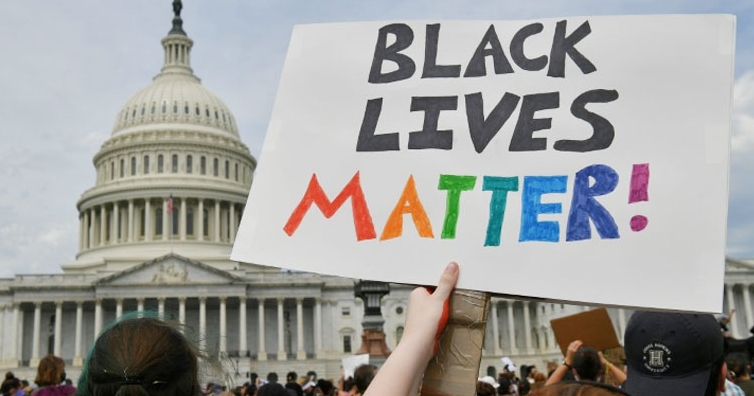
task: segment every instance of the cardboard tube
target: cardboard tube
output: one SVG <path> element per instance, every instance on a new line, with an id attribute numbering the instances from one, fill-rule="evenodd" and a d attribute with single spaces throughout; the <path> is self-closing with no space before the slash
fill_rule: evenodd
<path id="1" fill-rule="evenodd" d="M 454 290 L 450 296 L 449 305 L 449 316 L 447 325 L 440 338 L 438 351 L 430 362 L 424 374 L 421 390 L 421 396 L 474 396 L 476 392 L 476 386 L 484 341 L 490 298 L 490 294 L 481 292 L 466 290 Z"/>

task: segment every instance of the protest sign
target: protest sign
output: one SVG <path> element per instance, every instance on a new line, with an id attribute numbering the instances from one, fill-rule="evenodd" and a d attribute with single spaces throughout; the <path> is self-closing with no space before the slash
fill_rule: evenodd
<path id="1" fill-rule="evenodd" d="M 578 17 L 509 22 L 487 21 L 368 22 L 295 26 L 263 149 L 232 254 L 234 260 L 347 277 L 416 284 L 433 284 L 448 261 L 457 260 L 462 268 L 458 288 L 568 301 L 683 310 L 720 311 L 722 303 L 735 19 L 725 15 L 678 15 L 668 16 Z"/>
<path id="2" fill-rule="evenodd" d="M 572 315 L 551 320 L 550 322 L 557 342 L 564 356 L 570 343 L 576 340 L 581 340 L 587 346 L 591 347 L 599 351 L 603 351 L 607 349 L 616 348 L 621 346 L 611 320 L 605 307 L 592 310 Z"/>

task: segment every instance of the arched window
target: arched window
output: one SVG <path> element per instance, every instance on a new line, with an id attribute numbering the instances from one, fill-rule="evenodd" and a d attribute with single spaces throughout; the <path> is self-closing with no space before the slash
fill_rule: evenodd
<path id="1" fill-rule="evenodd" d="M 234 173 L 235 181 L 238 181 L 239 179 L 239 167 L 237 163 L 235 164 L 234 165 Z"/>
<path id="2" fill-rule="evenodd" d="M 157 172 L 159 173 L 163 173 L 164 169 L 164 158 L 162 154 L 159 154 L 157 160 Z"/>
<path id="3" fill-rule="evenodd" d="M 163 114 L 165 114 L 167 110 L 167 109 L 166 105 L 167 106 L 166 102 L 163 102 L 162 105 L 162 109 L 161 107 L 162 113 Z"/>
<path id="4" fill-rule="evenodd" d="M 110 177 L 111 180 L 114 180 L 115 178 L 115 162 L 113 161 L 111 161 L 110 168 L 111 172 Z"/>
<path id="5" fill-rule="evenodd" d="M 177 154 L 173 154 L 172 156 L 171 163 L 171 167 L 172 173 L 177 173 L 178 171 L 178 156 Z"/>
<path id="6" fill-rule="evenodd" d="M 149 156 L 147 155 L 146 154 L 143 158 L 143 173 L 145 174 L 149 174 Z"/>
<path id="7" fill-rule="evenodd" d="M 136 162 L 136 158 L 134 155 L 131 159 L 131 176 L 135 176 L 136 172 L 136 166 L 137 166 Z"/>
<path id="8" fill-rule="evenodd" d="M 192 164 L 193 162 L 192 155 L 187 155 L 186 162 L 186 169 L 187 173 L 192 173 Z"/>
<path id="9" fill-rule="evenodd" d="M 157 208 L 155 214 L 155 235 L 162 235 L 163 233 L 163 212 L 162 208 Z"/>
<path id="10" fill-rule="evenodd" d="M 203 155 L 200 159 L 200 173 L 203 175 L 207 174 L 206 173 L 206 157 L 204 156 Z"/>
<path id="11" fill-rule="evenodd" d="M 218 158 L 214 158 L 213 163 L 213 173 L 216 178 L 219 174 L 219 162 Z"/>
<path id="12" fill-rule="evenodd" d="M 125 164 L 124 159 L 120 159 L 120 167 L 119 174 L 120 178 L 122 178 L 124 177 L 125 169 Z"/>
<path id="13" fill-rule="evenodd" d="M 228 179 L 229 179 L 229 162 L 227 159 L 225 162 L 225 178 Z"/>

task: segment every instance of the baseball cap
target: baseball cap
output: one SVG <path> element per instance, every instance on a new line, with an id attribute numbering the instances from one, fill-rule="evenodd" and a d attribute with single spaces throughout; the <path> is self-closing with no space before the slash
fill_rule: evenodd
<path id="1" fill-rule="evenodd" d="M 724 342 L 720 327 L 714 317 L 709 314 L 698 314 L 638 311 L 634 313 L 626 327 L 625 336 L 625 350 L 628 369 L 626 385 L 626 391 L 635 396 L 666 395 L 702 396 L 705 392 L 713 364 L 721 360 L 724 352 Z"/>

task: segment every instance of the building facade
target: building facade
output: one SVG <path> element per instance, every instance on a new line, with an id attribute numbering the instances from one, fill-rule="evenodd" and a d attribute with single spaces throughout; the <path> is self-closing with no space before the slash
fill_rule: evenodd
<path id="1" fill-rule="evenodd" d="M 354 280 L 230 261 L 229 257 L 257 163 L 240 138 L 234 116 L 221 100 L 202 85 L 189 64 L 193 42 L 183 30 L 179 4 L 169 33 L 162 40 L 164 65 L 152 83 L 132 96 L 117 115 L 112 134 L 95 156 L 96 184 L 79 198 L 79 250 L 75 261 L 62 265 L 62 275 L 18 275 L 10 279 L 0 279 L 0 368 L 13 370 L 19 377 L 33 379 L 39 358 L 51 353 L 67 360 L 69 377 L 76 378 L 97 334 L 111 321 L 130 311 L 151 311 L 186 325 L 186 331 L 212 358 L 223 363 L 228 382 L 243 383 L 251 372 L 317 371 L 324 378 L 338 378 L 341 360 L 360 348 L 364 310 L 361 300 L 354 295 Z M 509 355 L 517 364 L 541 364 L 562 358 L 548 321 L 589 308 L 541 301 L 524 301 L 492 297 L 481 368 L 492 365 L 501 370 L 500 357 Z M 725 310 L 737 309 L 732 324 L 733 335 L 742 339 L 754 324 L 750 290 L 754 281 L 754 262 L 726 260 Z M 394 349 L 403 333 L 409 286 L 392 284 L 390 293 L 381 300 L 387 346 Z M 620 339 L 631 311 L 609 309 Z"/>

